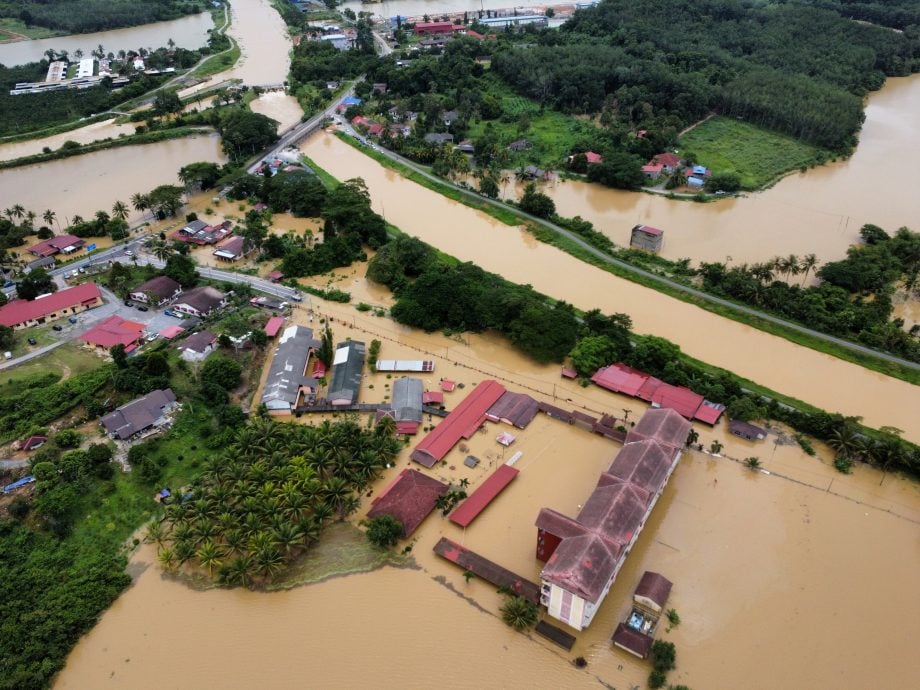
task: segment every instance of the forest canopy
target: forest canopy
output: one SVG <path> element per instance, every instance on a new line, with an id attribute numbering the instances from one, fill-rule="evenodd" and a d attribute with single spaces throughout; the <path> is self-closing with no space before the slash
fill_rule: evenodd
<path id="1" fill-rule="evenodd" d="M 188 14 L 196 14 L 202 11 L 203 3 L 179 0 L 28 0 L 24 2 L 1 0 L 0 5 L 0 16 L 21 20 L 28 26 L 39 26 L 68 33 L 85 33 L 179 18 Z"/>

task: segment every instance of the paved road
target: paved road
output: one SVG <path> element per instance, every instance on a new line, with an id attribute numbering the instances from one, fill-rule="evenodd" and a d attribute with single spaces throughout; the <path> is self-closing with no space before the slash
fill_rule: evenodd
<path id="1" fill-rule="evenodd" d="M 556 233 L 565 237 L 603 261 L 616 266 L 624 270 L 706 301 L 726 307 L 738 312 L 754 316 L 784 327 L 845 348 L 853 352 L 871 356 L 915 370 L 920 370 L 920 364 L 840 338 L 820 332 L 755 309 L 729 301 L 650 272 L 620 260 L 596 248 L 574 233 L 551 222 L 526 213 L 514 207 L 517 214 Z M 375 150 L 394 161 L 409 168 L 428 179 L 442 185 L 453 184 L 434 175 L 413 162 L 393 152 L 374 145 Z M 506 210 L 510 209 L 506 203 L 486 197 L 478 193 L 453 185 L 460 192 L 470 198 Z M 362 141 L 361 137 L 345 124 L 342 129 Z"/>

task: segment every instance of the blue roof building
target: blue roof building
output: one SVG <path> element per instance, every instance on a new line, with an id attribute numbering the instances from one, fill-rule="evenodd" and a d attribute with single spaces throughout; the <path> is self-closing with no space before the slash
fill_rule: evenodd
<path id="1" fill-rule="evenodd" d="M 692 171 L 694 175 L 701 175 L 705 176 L 708 171 L 706 167 L 701 165 L 694 165 Z"/>
<path id="2" fill-rule="evenodd" d="M 362 103 L 362 99 L 352 96 L 343 99 L 342 104 L 347 106 L 354 105 L 359 105 Z"/>
<path id="3" fill-rule="evenodd" d="M 700 189 L 704 186 L 705 182 L 702 178 L 694 176 L 687 177 L 687 185 L 692 189 Z"/>

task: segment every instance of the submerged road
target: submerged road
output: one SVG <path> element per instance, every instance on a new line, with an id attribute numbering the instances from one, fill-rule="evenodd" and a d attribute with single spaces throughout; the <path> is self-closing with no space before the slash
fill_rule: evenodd
<path id="1" fill-rule="evenodd" d="M 856 353 L 868 355 L 915 370 L 920 371 L 920 364 L 841 338 L 824 333 L 753 308 L 730 301 L 659 275 L 625 262 L 593 246 L 571 231 L 551 222 L 527 213 L 504 202 L 487 197 L 449 182 L 432 174 L 417 164 L 393 152 L 381 147 L 374 147 L 377 152 L 435 183 L 451 187 L 469 198 L 506 211 L 512 209 L 517 215 L 565 237 L 604 262 L 692 296 L 784 327 L 842 347 Z M 362 140 L 347 126 L 346 131 L 357 139 Z"/>

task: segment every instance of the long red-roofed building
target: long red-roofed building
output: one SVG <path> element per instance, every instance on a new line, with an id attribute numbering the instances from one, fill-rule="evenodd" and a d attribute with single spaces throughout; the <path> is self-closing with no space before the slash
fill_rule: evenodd
<path id="1" fill-rule="evenodd" d="M 411 535 L 434 508 L 439 497 L 447 493 L 449 489 L 448 485 L 413 469 L 406 468 L 372 502 L 372 506 L 367 515 L 370 519 L 382 515 L 388 515 L 398 520 L 403 525 L 403 538 Z"/>
<path id="2" fill-rule="evenodd" d="M 75 314 L 103 304 L 101 291 L 95 283 L 89 282 L 40 297 L 30 301 L 19 299 L 14 300 L 0 308 L 0 325 L 11 327 L 16 330 L 38 325 Z"/>
<path id="3" fill-rule="evenodd" d="M 419 443 L 410 455 L 411 459 L 426 467 L 431 468 L 439 461 L 462 439 L 469 439 L 486 420 L 486 411 L 506 392 L 504 386 L 493 380 L 484 380 L 436 427 Z"/>
<path id="4" fill-rule="evenodd" d="M 34 255 L 40 257 L 52 256 L 62 252 L 69 253 L 78 249 L 84 245 L 84 240 L 74 235 L 66 235 L 55 236 L 31 246 L 27 250 Z"/>
<path id="5" fill-rule="evenodd" d="M 520 472 L 515 468 L 504 463 L 478 487 L 450 516 L 450 521 L 462 527 L 467 527 L 511 482 Z"/>
<path id="6" fill-rule="evenodd" d="M 599 479 L 597 486 L 575 519 L 545 507 L 537 517 L 537 558 L 547 562 L 542 572 L 541 602 L 546 606 L 549 615 L 580 631 L 589 625 L 617 576 L 629 552 L 638 538 L 678 462 L 691 426 L 679 413 L 670 409 L 652 409 L 647 411 L 627 436 L 625 445 Z"/>

